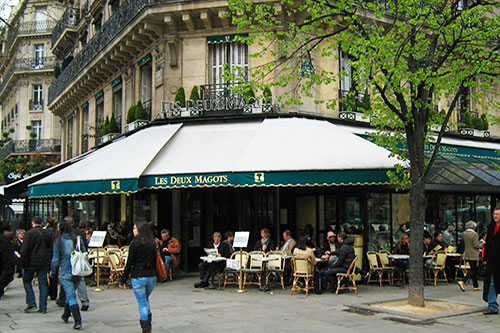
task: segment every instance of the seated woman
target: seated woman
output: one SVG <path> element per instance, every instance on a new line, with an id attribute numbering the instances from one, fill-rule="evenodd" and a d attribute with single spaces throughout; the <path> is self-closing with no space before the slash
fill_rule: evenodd
<path id="1" fill-rule="evenodd" d="M 406 233 L 402 234 L 401 233 L 399 240 L 396 245 L 394 251 L 395 254 L 403 254 L 408 255 L 410 254 L 409 249 L 409 235 Z"/>
<path id="2" fill-rule="evenodd" d="M 306 235 L 302 235 L 299 239 L 295 248 L 293 252 L 293 256 L 299 258 L 303 258 L 305 259 L 310 258 L 314 266 L 316 263 L 316 259 L 314 255 L 314 249 L 307 246 L 307 244 L 308 240 Z"/>
<path id="3" fill-rule="evenodd" d="M 273 241 L 270 237 L 270 230 L 267 228 L 262 228 L 261 231 L 261 239 L 256 242 L 254 246 L 254 250 L 257 251 L 269 252 L 270 251 L 275 250 L 275 245 Z"/>
<path id="4" fill-rule="evenodd" d="M 445 251 L 448 246 L 443 240 L 443 236 L 442 232 L 438 231 L 436 231 L 434 241 L 430 244 L 429 249 L 430 247 L 430 251 L 428 254 L 432 255 L 439 251 Z"/>

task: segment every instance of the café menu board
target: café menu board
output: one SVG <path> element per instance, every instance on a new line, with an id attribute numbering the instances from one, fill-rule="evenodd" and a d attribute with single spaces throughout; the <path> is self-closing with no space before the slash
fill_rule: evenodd
<path id="1" fill-rule="evenodd" d="M 90 247 L 102 247 L 106 236 L 107 231 L 94 231 L 92 234 L 91 238 L 88 245 Z"/>
<path id="2" fill-rule="evenodd" d="M 233 245 L 234 248 L 243 248 L 247 247 L 249 238 L 249 231 L 241 231 L 239 232 L 235 232 L 234 240 Z"/>

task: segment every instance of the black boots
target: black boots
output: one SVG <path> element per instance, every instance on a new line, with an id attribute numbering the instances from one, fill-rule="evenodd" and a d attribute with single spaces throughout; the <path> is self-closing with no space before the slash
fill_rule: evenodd
<path id="1" fill-rule="evenodd" d="M 73 329 L 77 330 L 81 328 L 82 327 L 80 310 L 78 305 L 74 305 L 69 308 L 74 319 L 74 322 Z"/>
<path id="2" fill-rule="evenodd" d="M 152 331 L 151 326 L 151 322 L 147 321 L 142 321 L 141 319 L 140 324 L 142 331 L 142 333 L 151 333 Z"/>
<path id="3" fill-rule="evenodd" d="M 64 312 L 62 316 L 61 315 L 62 320 L 66 323 L 68 323 L 68 320 L 71 314 L 69 304 L 66 303 L 64 306 Z"/>

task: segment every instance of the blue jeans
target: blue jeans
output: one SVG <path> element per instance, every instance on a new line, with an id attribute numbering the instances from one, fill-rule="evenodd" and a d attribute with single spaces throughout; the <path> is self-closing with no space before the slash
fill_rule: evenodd
<path id="1" fill-rule="evenodd" d="M 488 295 L 488 308 L 496 312 L 498 312 L 499 305 L 498 305 L 497 301 L 497 297 L 495 285 L 494 278 L 493 274 L 491 274 L 489 290 Z"/>
<path id="2" fill-rule="evenodd" d="M 61 283 L 63 286 L 66 296 L 66 304 L 69 304 L 70 307 L 74 305 L 78 305 L 78 302 L 76 296 L 76 292 L 75 292 L 79 284 L 80 282 L 81 284 L 82 277 L 78 276 L 74 276 L 70 274 L 64 274 L 62 275 L 61 276 Z"/>
<path id="3" fill-rule="evenodd" d="M 156 277 L 155 276 L 151 277 L 132 278 L 131 283 L 138 305 L 139 313 L 141 321 L 147 321 L 148 317 L 151 312 L 149 297 L 154 289 L 156 282 Z"/>
<path id="4" fill-rule="evenodd" d="M 34 291 L 32 285 L 32 281 L 36 272 L 37 276 L 39 287 L 39 311 L 47 311 L 48 285 L 48 281 L 47 277 L 48 271 L 48 267 L 44 267 L 42 268 L 25 268 L 23 276 L 23 283 L 26 294 L 26 303 L 28 307 L 36 307 L 36 303 Z"/>
<path id="5" fill-rule="evenodd" d="M 164 256 L 165 262 L 165 266 L 167 274 L 168 274 L 170 266 L 173 262 L 173 258 L 170 256 Z"/>

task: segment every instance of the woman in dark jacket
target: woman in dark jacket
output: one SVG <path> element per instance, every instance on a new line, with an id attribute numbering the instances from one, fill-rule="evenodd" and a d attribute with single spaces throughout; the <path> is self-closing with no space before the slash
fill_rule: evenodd
<path id="1" fill-rule="evenodd" d="M 156 284 L 156 244 L 150 226 L 144 222 L 137 222 L 133 228 L 133 232 L 135 239 L 131 242 L 127 261 L 122 280 L 120 284 L 120 288 L 125 289 L 125 284 L 130 273 L 132 277 L 131 285 L 138 303 L 140 319 L 140 324 L 143 332 L 151 332 L 152 328 L 152 315 L 150 305 L 149 298 Z"/>
<path id="2" fill-rule="evenodd" d="M 267 228 L 262 228 L 261 231 L 261 239 L 256 242 L 254 246 L 254 250 L 256 251 L 260 251 L 267 252 L 275 250 L 275 248 L 274 241 L 270 238 L 271 234 L 269 229 Z"/>

